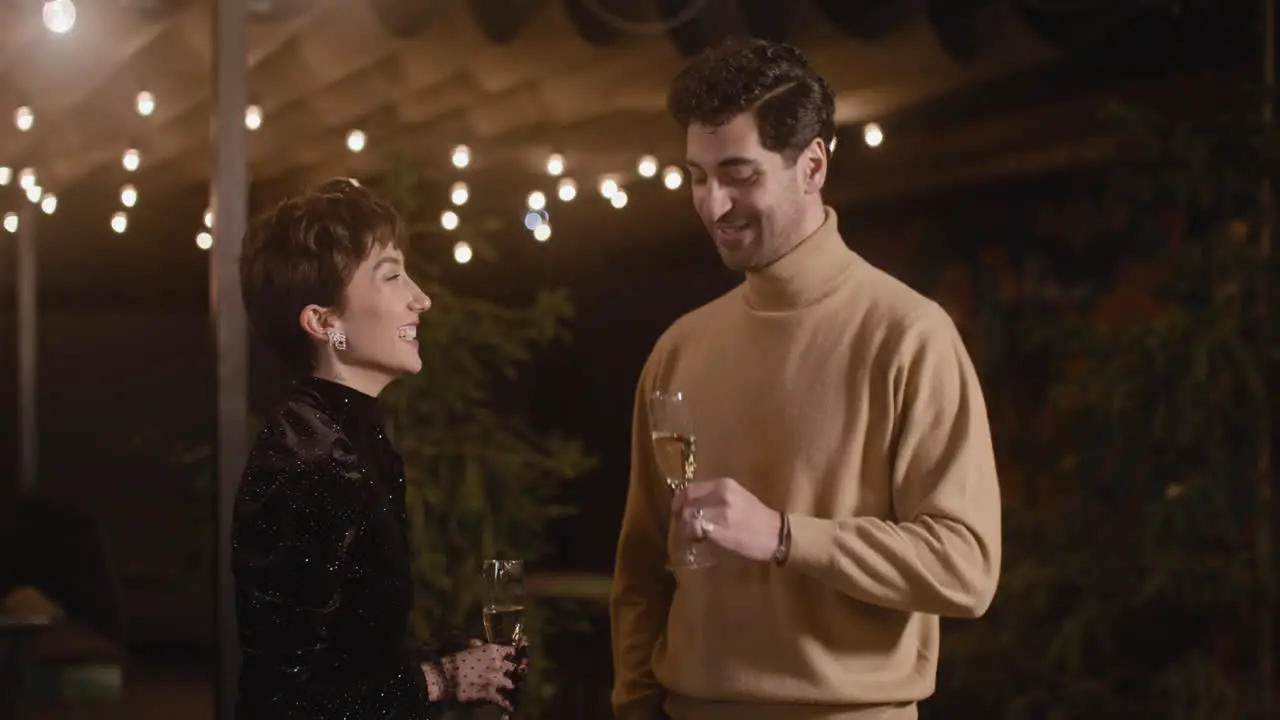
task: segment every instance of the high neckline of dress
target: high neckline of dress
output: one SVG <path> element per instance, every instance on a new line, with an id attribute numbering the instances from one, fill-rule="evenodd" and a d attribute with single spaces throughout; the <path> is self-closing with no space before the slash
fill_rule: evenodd
<path id="1" fill-rule="evenodd" d="M 377 398 L 344 384 L 315 376 L 310 376 L 300 381 L 299 386 L 312 390 L 329 406 L 338 417 L 339 422 L 351 421 L 364 426 L 381 424 L 380 404 Z"/>

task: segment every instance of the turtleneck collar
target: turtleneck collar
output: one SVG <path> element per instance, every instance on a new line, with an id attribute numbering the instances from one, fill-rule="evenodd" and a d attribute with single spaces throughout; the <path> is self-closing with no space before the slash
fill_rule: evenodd
<path id="1" fill-rule="evenodd" d="M 334 414 L 334 418 L 344 427 L 354 429 L 353 425 L 367 427 L 380 424 L 382 419 L 378 399 L 346 385 L 316 376 L 310 376 L 298 382 L 299 386 L 312 391 L 318 395 Z"/>
<path id="2" fill-rule="evenodd" d="M 825 207 L 825 221 L 818 229 L 773 263 L 761 269 L 747 272 L 744 290 L 746 303 L 754 310 L 766 312 L 782 312 L 799 309 L 818 301 L 836 289 L 847 271 L 861 262 L 859 256 L 847 247 L 839 233 L 836 213 L 831 207 Z"/>

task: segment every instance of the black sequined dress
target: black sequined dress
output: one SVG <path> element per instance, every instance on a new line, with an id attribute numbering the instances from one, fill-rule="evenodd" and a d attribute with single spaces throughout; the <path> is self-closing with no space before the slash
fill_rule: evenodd
<path id="1" fill-rule="evenodd" d="M 236 716 L 238 720 L 424 720 L 442 717 L 447 704 L 429 702 L 420 663 L 435 660 L 429 649 L 412 647 L 405 638 L 413 594 L 406 529 L 403 462 L 384 434 L 376 399 L 346 386 L 311 377 L 299 383 L 253 444 L 235 502 L 232 531 L 232 563 L 236 586 L 237 618 L 242 659 Z"/>

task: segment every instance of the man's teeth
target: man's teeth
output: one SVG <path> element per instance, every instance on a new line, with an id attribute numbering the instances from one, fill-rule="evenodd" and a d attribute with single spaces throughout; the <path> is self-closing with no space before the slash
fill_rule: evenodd
<path id="1" fill-rule="evenodd" d="M 404 326 L 399 328 L 398 333 L 399 339 L 409 341 L 416 340 L 417 336 L 417 326 Z"/>

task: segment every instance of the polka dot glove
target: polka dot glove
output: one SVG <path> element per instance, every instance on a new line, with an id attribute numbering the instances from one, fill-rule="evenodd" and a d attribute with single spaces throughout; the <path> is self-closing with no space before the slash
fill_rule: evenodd
<path id="1" fill-rule="evenodd" d="M 516 649 L 510 646 L 487 644 L 482 644 L 442 658 L 438 666 L 427 666 L 423 668 L 427 676 L 429 691 L 433 697 L 452 696 L 462 703 L 481 701 L 490 702 L 509 711 L 514 710 L 502 691 L 514 689 L 514 684 L 509 675 L 517 670 L 517 666 L 511 661 Z"/>

